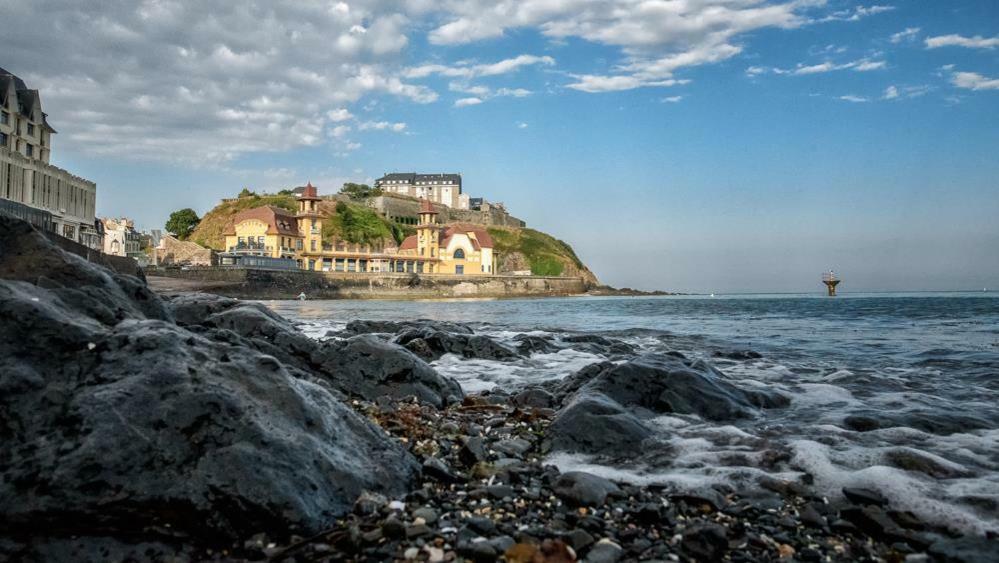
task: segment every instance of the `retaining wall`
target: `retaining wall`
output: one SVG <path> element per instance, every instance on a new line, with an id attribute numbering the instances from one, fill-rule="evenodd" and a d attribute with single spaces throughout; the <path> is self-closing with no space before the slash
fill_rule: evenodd
<path id="1" fill-rule="evenodd" d="M 214 267 L 210 268 L 172 269 L 147 269 L 147 274 L 208 282 L 229 282 L 224 286 L 211 288 L 213 293 L 246 299 L 293 299 L 303 292 L 311 299 L 414 299 L 437 298 L 490 298 L 576 295 L 587 291 L 583 278 L 530 276 L 468 276 L 403 274 L 290 271 Z"/>

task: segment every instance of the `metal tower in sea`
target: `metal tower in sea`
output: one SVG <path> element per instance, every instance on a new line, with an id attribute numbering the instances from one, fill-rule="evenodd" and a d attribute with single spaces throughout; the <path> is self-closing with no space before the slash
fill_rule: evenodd
<path id="1" fill-rule="evenodd" d="M 831 297 L 836 297 L 836 288 L 841 280 L 837 278 L 833 271 L 831 269 L 829 272 L 822 275 L 822 282 L 827 286 L 828 296 Z"/>

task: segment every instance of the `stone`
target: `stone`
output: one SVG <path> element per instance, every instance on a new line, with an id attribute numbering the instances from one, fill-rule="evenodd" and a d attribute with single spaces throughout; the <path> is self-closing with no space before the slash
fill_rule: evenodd
<path id="1" fill-rule="evenodd" d="M 614 563 L 622 557 L 623 553 L 623 549 L 617 544 L 610 540 L 605 538 L 600 540 L 590 549 L 585 558 L 584 561 L 588 563 Z"/>
<path id="2" fill-rule="evenodd" d="M 695 525 L 683 533 L 680 543 L 680 547 L 686 555 L 698 561 L 719 561 L 728 549 L 728 530 L 723 526 L 711 523 Z"/>
<path id="3" fill-rule="evenodd" d="M 18 538 L 30 530 L 34 560 L 72 544 L 82 554 L 112 546 L 114 550 L 94 559 L 140 559 L 144 543 L 155 543 L 163 556 L 200 542 L 232 543 L 264 530 L 274 534 L 314 534 L 351 510 L 362 492 L 401 496 L 416 481 L 419 466 L 413 457 L 375 425 L 352 410 L 309 374 L 244 344 L 222 342 L 175 323 L 170 308 L 139 279 L 121 276 L 64 253 L 30 230 L 0 246 L 0 333 L 24 337 L 0 339 L 0 459 L 18 462 L 0 464 L 0 528 Z M 32 250 L 30 265 L 15 253 L 28 249 Z M 37 263 L 52 266 L 47 275 L 35 270 Z M 0 234 L 9 222 L 0 218 Z"/>
<path id="4" fill-rule="evenodd" d="M 406 330 L 428 328 L 440 331 L 464 334 L 474 334 L 472 328 L 464 324 L 445 321 L 439 321 L 424 319 L 403 321 L 352 320 L 348 323 L 344 332 L 353 335 L 373 333 L 395 334 Z"/>
<path id="5" fill-rule="evenodd" d="M 564 538 L 571 547 L 578 553 L 593 544 L 595 540 L 594 540 L 593 536 L 582 529 L 577 528 L 574 529 Z"/>
<path id="6" fill-rule="evenodd" d="M 551 393 L 540 388 L 531 388 L 522 391 L 513 396 L 510 402 L 514 405 L 519 407 L 548 408 L 555 406 L 555 398 Z"/>
<path id="7" fill-rule="evenodd" d="M 528 441 L 521 438 L 510 438 L 512 439 L 500 440 L 492 444 L 491 446 L 493 450 L 509 455 L 517 457 L 522 457 L 532 446 L 531 442 Z"/>
<path id="8" fill-rule="evenodd" d="M 519 334 L 513 337 L 514 341 L 518 342 L 517 347 L 518 352 L 523 355 L 528 356 L 535 354 L 547 354 L 557 352 L 560 348 L 553 343 L 550 337 L 546 337 L 533 335 Z"/>
<path id="9" fill-rule="evenodd" d="M 864 505 L 885 506 L 888 502 L 886 498 L 878 492 L 874 490 L 865 488 L 845 487 L 842 490 L 843 495 L 851 502 L 855 504 Z"/>
<path id="10" fill-rule="evenodd" d="M 892 466 L 906 470 L 925 474 L 938 479 L 946 479 L 969 476 L 970 472 L 957 464 L 949 461 L 915 449 L 906 447 L 897 447 L 885 451 L 883 455 L 886 462 Z"/>
<path id="11" fill-rule="evenodd" d="M 579 334 L 575 335 L 566 336 L 562 338 L 563 343 L 570 344 L 573 349 L 587 352 L 613 359 L 635 354 L 636 350 L 633 346 L 622 341 L 605 337 L 600 335 L 590 334 Z"/>
<path id="12" fill-rule="evenodd" d="M 439 517 L 438 512 L 432 508 L 428 507 L 422 507 L 412 511 L 412 515 L 414 518 L 422 518 L 426 524 L 432 525 L 436 523 Z"/>
<path id="13" fill-rule="evenodd" d="M 634 455 L 640 452 L 642 442 L 653 435 L 653 431 L 634 415 L 628 412 L 614 401 L 601 394 L 589 393 L 578 397 L 559 411 L 548 430 L 545 443 L 548 449 L 552 450 L 608 456 Z"/>
<path id="14" fill-rule="evenodd" d="M 551 486 L 557 496 L 572 506 L 602 506 L 609 495 L 615 495 L 620 493 L 620 489 L 613 483 L 606 479 L 589 473 L 578 471 L 572 471 L 560 475 Z"/>
<path id="15" fill-rule="evenodd" d="M 580 389 L 579 393 L 593 392 L 600 393 L 626 407 L 641 407 L 657 413 L 695 414 L 712 421 L 725 421 L 749 417 L 757 408 L 777 408 L 789 405 L 791 400 L 781 394 L 755 390 L 745 390 L 735 386 L 719 377 L 714 368 L 705 362 L 696 362 L 689 365 L 673 357 L 653 354 L 647 354 L 627 362 L 610 367 L 594 377 Z"/>
<path id="16" fill-rule="evenodd" d="M 484 359 L 500 361 L 514 360 L 520 355 L 514 350 L 485 336 L 472 334 L 447 332 L 427 327 L 408 329 L 397 335 L 393 341 L 397 344 L 405 346 L 410 342 L 419 339 L 425 343 L 425 349 L 421 344 L 421 349 L 429 350 L 430 356 L 423 358 L 428 361 L 438 359 L 445 354 L 454 354 L 465 358 Z"/>
<path id="17" fill-rule="evenodd" d="M 742 361 L 757 359 L 762 358 L 762 354 L 752 350 L 728 350 L 726 351 L 716 351 L 711 355 L 714 357 Z"/>
<path id="18" fill-rule="evenodd" d="M 458 483 L 466 481 L 462 476 L 455 474 L 445 462 L 435 457 L 428 457 L 424 462 L 422 467 L 424 475 L 445 483 Z"/>
<path id="19" fill-rule="evenodd" d="M 866 432 L 878 429 L 882 426 L 876 418 L 860 415 L 850 415 L 844 418 L 843 425 L 847 429 L 859 432 Z"/>
<path id="20" fill-rule="evenodd" d="M 928 553 L 933 556 L 935 560 L 947 563 L 974 563 L 999 562 L 999 552 L 997 540 L 978 536 L 965 536 L 960 538 L 946 538 L 938 540 L 928 547 Z"/>
<path id="21" fill-rule="evenodd" d="M 458 455 L 461 462 L 467 467 L 473 466 L 477 463 L 483 462 L 488 459 L 488 454 L 486 450 L 484 438 L 478 436 L 474 436 L 467 439 L 460 449 Z"/>
<path id="22" fill-rule="evenodd" d="M 442 376 L 424 361 L 400 346 L 379 339 L 371 335 L 360 335 L 345 340 L 325 343 L 314 357 L 317 364 L 328 375 L 329 382 L 337 388 L 350 395 L 359 396 L 372 401 L 381 396 L 400 398 L 414 396 L 422 402 L 439 408 L 460 402 L 464 395 L 458 383 L 451 378 Z"/>

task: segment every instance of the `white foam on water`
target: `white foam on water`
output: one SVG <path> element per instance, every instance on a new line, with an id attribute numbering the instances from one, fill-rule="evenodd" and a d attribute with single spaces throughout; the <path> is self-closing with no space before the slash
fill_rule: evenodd
<path id="1" fill-rule="evenodd" d="M 794 440 L 789 444 L 793 453 L 792 463 L 814 477 L 814 486 L 819 493 L 834 498 L 842 498 L 842 487 L 858 487 L 876 490 L 886 497 L 893 508 L 911 511 L 926 522 L 964 533 L 983 534 L 989 530 L 999 530 L 999 521 L 975 513 L 972 509 L 957 504 L 947 499 L 954 498 L 942 481 L 884 465 L 870 465 L 878 460 L 880 453 L 869 450 L 859 450 L 848 447 L 842 450 L 811 440 Z"/>
<path id="2" fill-rule="evenodd" d="M 430 364 L 442 375 L 453 377 L 462 387 L 466 393 L 475 393 L 496 388 L 510 390 L 527 385 L 562 379 L 587 366 L 605 360 L 601 356 L 569 349 L 565 349 L 554 353 L 542 354 L 535 354 L 528 358 L 520 358 L 510 361 L 500 361 L 481 359 L 468 359 L 452 354 L 447 354 Z"/>
<path id="3" fill-rule="evenodd" d="M 835 385 L 815 383 L 803 383 L 795 386 L 796 392 L 792 393 L 792 402 L 795 407 L 805 407 L 809 408 L 830 405 L 858 406 L 864 404 L 855 398 L 849 390 Z"/>

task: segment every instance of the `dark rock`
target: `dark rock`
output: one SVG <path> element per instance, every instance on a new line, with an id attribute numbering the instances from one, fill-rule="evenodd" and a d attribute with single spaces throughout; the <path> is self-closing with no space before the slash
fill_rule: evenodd
<path id="1" fill-rule="evenodd" d="M 671 500 L 678 501 L 683 501 L 689 505 L 696 506 L 708 505 L 712 509 L 716 511 L 725 507 L 728 503 L 720 493 L 710 488 L 702 488 L 695 491 L 690 491 L 674 494 L 670 496 Z"/>
<path id="2" fill-rule="evenodd" d="M 522 407 L 549 408 L 555 406 L 555 398 L 551 393 L 539 388 L 531 388 L 520 392 L 513 396 L 511 403 L 516 406 Z"/>
<path id="3" fill-rule="evenodd" d="M 876 418 L 860 415 L 851 415 L 846 417 L 845 416 L 843 423 L 845 428 L 859 432 L 866 432 L 878 429 L 881 427 L 880 423 Z"/>
<path id="4" fill-rule="evenodd" d="M 599 506 L 603 505 L 608 496 L 619 494 L 620 490 L 615 484 L 601 477 L 580 471 L 572 471 L 560 475 L 551 486 L 557 496 L 572 506 Z"/>
<path id="5" fill-rule="evenodd" d="M 761 354 L 752 350 L 731 350 L 727 351 L 716 351 L 712 353 L 713 357 L 742 361 L 762 358 Z"/>
<path id="6" fill-rule="evenodd" d="M 577 528 L 571 531 L 565 538 L 568 544 L 578 553 L 587 547 L 593 544 L 595 540 L 592 535 L 586 532 L 585 530 Z"/>
<path id="7" fill-rule="evenodd" d="M 870 489 L 863 488 L 843 487 L 842 492 L 848 500 L 856 504 L 865 505 L 873 505 L 881 507 L 887 504 L 887 499 L 878 492 Z"/>
<path id="8" fill-rule="evenodd" d="M 968 476 L 969 472 L 944 462 L 935 459 L 924 453 L 914 449 L 905 447 L 896 447 L 884 452 L 885 461 L 892 466 L 909 471 L 919 472 L 940 479 L 945 479 Z"/>
<path id="9" fill-rule="evenodd" d="M 432 508 L 428 507 L 422 507 L 415 510 L 412 513 L 413 518 L 421 518 L 428 524 L 432 524 L 436 523 L 439 517 L 438 512 Z"/>
<path id="10" fill-rule="evenodd" d="M 425 343 L 420 345 L 420 349 L 429 351 L 430 355 L 423 358 L 427 360 L 435 360 L 448 353 L 468 358 L 485 359 L 501 361 L 511 360 L 520 357 L 516 351 L 487 337 L 480 335 L 446 332 L 429 328 L 416 328 L 403 331 L 393 341 L 405 347 L 410 341 L 421 340 Z"/>
<path id="11" fill-rule="evenodd" d="M 453 472 L 449 466 L 443 461 L 435 457 L 428 457 L 424 462 L 422 467 L 424 475 L 445 483 L 457 483 L 466 482 L 465 478 Z"/>
<path id="12" fill-rule="evenodd" d="M 381 524 L 381 532 L 384 537 L 392 539 L 400 539 L 406 536 L 406 526 L 404 523 L 394 516 L 390 516 Z"/>
<path id="13" fill-rule="evenodd" d="M 170 297 L 167 306 L 172 313 L 178 325 L 184 326 L 193 325 L 199 325 L 210 316 L 235 307 L 241 303 L 239 300 L 208 293 L 183 293 Z"/>
<path id="14" fill-rule="evenodd" d="M 563 343 L 570 344 L 573 349 L 607 357 L 612 359 L 616 359 L 625 356 L 635 355 L 636 350 L 633 346 L 622 341 L 593 334 L 568 335 L 562 338 Z"/>
<path id="15" fill-rule="evenodd" d="M 826 520 L 812 504 L 807 504 L 801 508 L 799 512 L 799 517 L 802 522 L 803 523 L 809 526 L 817 528 L 823 528 L 826 524 Z"/>
<path id="16" fill-rule="evenodd" d="M 473 330 L 469 326 L 458 323 L 421 319 L 422 320 L 404 321 L 355 320 L 348 323 L 344 333 L 353 335 L 373 333 L 395 334 L 406 330 L 428 328 L 441 331 L 464 334 L 473 334 Z"/>
<path id="17" fill-rule="evenodd" d="M 514 337 L 514 340 L 518 342 L 517 349 L 522 355 L 529 356 L 533 354 L 545 354 L 557 352 L 560 348 L 554 344 L 550 338 L 541 336 L 520 334 Z"/>
<path id="18" fill-rule="evenodd" d="M 487 541 L 478 541 L 472 540 L 460 542 L 457 547 L 457 553 L 463 557 L 476 562 L 482 562 L 495 561 L 498 555 L 494 547 Z"/>
<path id="19" fill-rule="evenodd" d="M 425 524 L 415 524 L 405 528 L 405 538 L 410 539 L 429 535 L 434 532 L 430 527 Z"/>
<path id="20" fill-rule="evenodd" d="M 1 238 L 0 269 L 5 276 L 35 282 L 0 280 L 0 334 L 24 336 L 0 339 L 0 502 L 0 529 L 18 536 L 33 535 L 33 549 L 39 553 L 66 540 L 46 537 L 47 532 L 93 547 L 104 543 L 227 544 L 265 530 L 277 534 L 319 532 L 334 518 L 348 513 L 363 490 L 401 496 L 415 479 L 418 467 L 412 457 L 374 425 L 351 410 L 326 389 L 307 380 L 306 375 L 251 347 L 221 343 L 177 326 L 165 304 L 136 278 L 127 279 L 67 255 L 28 232 L 26 240 Z M 50 275 L 37 274 L 15 254 L 28 248 L 32 261 L 52 266 Z"/>
<path id="21" fill-rule="evenodd" d="M 384 495 L 371 493 L 365 490 L 355 501 L 353 509 L 354 513 L 363 516 L 372 515 L 378 513 L 384 506 L 388 504 L 388 500 Z"/>
<path id="22" fill-rule="evenodd" d="M 938 540 L 928 547 L 928 552 L 938 560 L 948 563 L 980 563 L 999 562 L 999 543 L 994 539 L 975 536 L 966 536 L 959 538 L 947 538 Z"/>
<path id="23" fill-rule="evenodd" d="M 635 454 L 644 440 L 653 435 L 652 431 L 634 415 L 626 411 L 615 402 L 600 394 L 587 394 L 579 397 L 559 411 L 548 430 L 547 444 L 550 449 L 571 452 L 616 456 Z"/>
<path id="24" fill-rule="evenodd" d="M 469 529 L 480 535 L 489 536 L 496 534 L 496 525 L 491 519 L 483 517 L 473 517 L 468 519 L 466 523 Z"/>
<path id="25" fill-rule="evenodd" d="M 719 561 L 728 549 L 728 530 L 723 526 L 716 524 L 709 523 L 694 526 L 683 533 L 680 545 L 685 554 L 698 561 Z"/>
<path id="26" fill-rule="evenodd" d="M 474 436 L 468 438 L 460 449 L 458 455 L 460 460 L 465 466 L 470 467 L 480 462 L 488 460 L 488 454 L 485 447 L 485 443 L 483 438 L 478 436 Z"/>
<path id="27" fill-rule="evenodd" d="M 532 448 L 532 443 L 522 438 L 510 438 L 512 439 L 500 440 L 492 444 L 492 449 L 499 452 L 515 457 L 521 457 Z"/>
<path id="28" fill-rule="evenodd" d="M 580 393 L 600 392 L 625 407 L 637 406 L 661 413 L 695 414 L 712 421 L 722 421 L 748 417 L 757 408 L 774 408 L 786 406 L 791 401 L 783 395 L 755 390 L 743 390 L 719 378 L 709 366 L 693 364 L 689 366 L 675 358 L 659 355 L 645 355 L 633 360 L 608 368 L 592 379 L 580 389 Z"/>
<path id="29" fill-rule="evenodd" d="M 515 493 L 513 487 L 506 485 L 494 485 L 486 487 L 486 491 L 491 498 L 498 499 L 511 498 L 515 496 Z"/>
<path id="30" fill-rule="evenodd" d="M 549 382 L 547 388 L 551 390 L 556 400 L 556 405 L 561 405 L 584 385 L 601 373 L 606 370 L 613 367 L 614 363 L 605 361 L 588 365 L 576 372 L 560 380 Z"/>
<path id="31" fill-rule="evenodd" d="M 594 544 L 585 557 L 584 561 L 588 563 L 614 563 L 622 557 L 623 553 L 623 549 L 617 544 L 607 539 L 603 539 Z"/>
<path id="32" fill-rule="evenodd" d="M 438 407 L 459 402 L 464 395 L 458 383 L 450 378 L 442 376 L 422 360 L 398 345 L 386 342 L 370 335 L 361 335 L 341 341 L 324 343 L 322 348 L 315 354 L 316 363 L 328 374 L 330 383 L 346 393 L 372 400 L 385 395 L 395 398 L 415 396 L 422 402 Z"/>

